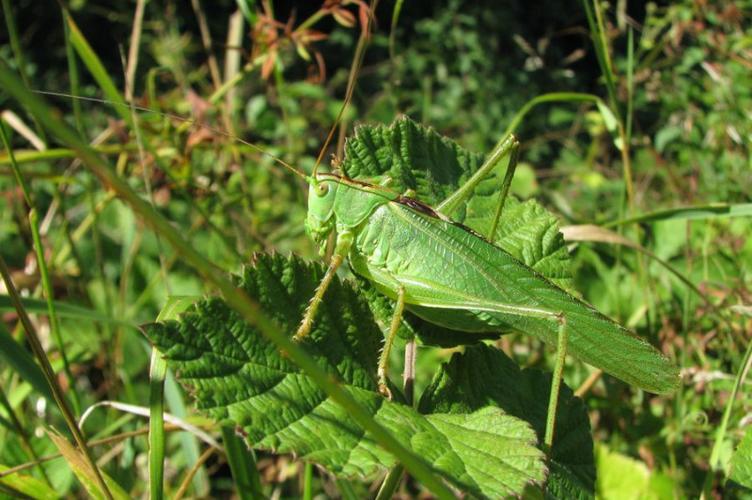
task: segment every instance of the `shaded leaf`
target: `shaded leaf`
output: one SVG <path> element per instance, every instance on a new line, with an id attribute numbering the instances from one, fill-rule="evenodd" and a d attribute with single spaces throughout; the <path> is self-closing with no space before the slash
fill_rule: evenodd
<path id="1" fill-rule="evenodd" d="M 481 344 L 466 348 L 465 353 L 455 353 L 449 363 L 443 364 L 420 400 L 419 408 L 420 412 L 467 413 L 491 405 L 500 408 L 506 413 L 528 421 L 535 430 L 541 442 L 544 435 L 552 375 L 535 369 L 522 370 L 500 350 Z M 552 455 L 548 464 L 550 469 L 547 485 L 547 496 L 557 498 L 591 498 L 594 493 L 595 471 L 593 447 L 587 410 L 583 402 L 565 385 L 561 386 Z"/>

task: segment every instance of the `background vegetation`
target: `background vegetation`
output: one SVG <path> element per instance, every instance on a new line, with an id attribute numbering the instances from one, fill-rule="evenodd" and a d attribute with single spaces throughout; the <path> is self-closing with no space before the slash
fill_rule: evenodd
<path id="1" fill-rule="evenodd" d="M 560 217 L 561 226 L 593 224 L 613 232 L 591 231 L 570 244 L 575 288 L 596 307 L 646 337 L 682 367 L 683 385 L 675 395 L 651 396 L 571 361 L 564 379 L 586 402 L 597 447 L 598 494 L 614 497 L 628 486 L 639 497 L 719 496 L 733 487 L 726 480 L 734 452 L 752 421 L 751 383 L 745 380 L 751 340 L 752 187 L 752 1 L 617 2 L 603 5 L 551 2 L 443 2 L 381 2 L 350 107 L 326 157 L 339 151 L 355 123 L 388 123 L 404 113 L 475 151 L 488 151 L 527 102 L 552 91 L 598 94 L 614 111 L 620 132 L 589 102 L 552 102 L 534 107 L 517 127 L 523 154 L 512 191 L 521 198 L 535 197 Z M 0 60 L 23 78 L 29 89 L 116 100 L 108 85 L 140 106 L 209 123 L 212 128 L 196 128 L 174 117 L 138 112 L 100 102 L 45 96 L 65 119 L 117 165 L 118 173 L 220 269 L 236 272 L 258 251 L 292 252 L 312 260 L 319 258 L 304 231 L 305 188 L 264 154 L 235 140 L 236 135 L 309 172 L 342 105 L 366 5 L 352 2 L 147 2 L 140 18 L 136 2 L 73 1 L 67 6 L 70 24 L 58 4 L 3 0 Z M 94 409 L 82 429 L 88 440 L 110 440 L 90 447 L 97 462 L 130 496 L 148 493 L 147 440 L 125 433 L 145 433 L 147 422 L 133 407 L 148 409 L 150 389 L 149 345 L 133 326 L 154 321 L 172 297 L 202 295 L 216 290 L 76 159 L 73 152 L 54 143 L 19 102 L 0 90 L 3 122 L 29 192 L 27 198 L 14 174 L 6 146 L 0 160 L 0 250 L 75 417 L 99 402 L 119 402 Z M 4 284 L 0 288 L 0 494 L 27 491 L 1 471 L 61 452 L 66 456 L 22 472 L 60 496 L 82 494 L 74 475 L 77 458 L 49 436 L 49 428 L 66 429 L 65 420 L 47 386 Z M 226 459 L 189 432 L 167 433 L 167 492 L 201 496 L 228 495 L 239 484 Z M 320 494 L 362 497 L 369 485 L 336 480 L 284 455 L 256 455 L 263 494 L 295 498 L 305 486 Z M 170 412 L 219 437 L 223 432 L 191 411 L 190 401 L 169 376 L 164 395 Z M 519 336 L 499 343 L 522 366 L 551 367 L 550 353 Z M 446 350 L 421 349 L 421 368 L 428 372 L 450 355 Z M 37 228 L 49 277 L 46 284 L 34 251 Z M 417 496 L 421 485 L 408 480 L 400 494 Z M 52 295 L 58 319 L 50 317 L 44 298 Z M 223 434 L 229 454 L 235 437 Z M 91 71 L 97 58 L 104 72 Z M 81 53 L 86 41 L 94 52 Z"/>

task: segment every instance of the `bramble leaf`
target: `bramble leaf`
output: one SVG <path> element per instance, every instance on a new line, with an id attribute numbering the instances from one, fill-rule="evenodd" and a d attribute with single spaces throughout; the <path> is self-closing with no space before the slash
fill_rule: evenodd
<path id="1" fill-rule="evenodd" d="M 467 347 L 464 353 L 455 353 L 449 362 L 444 364 L 422 396 L 418 409 L 424 413 L 467 413 L 491 405 L 501 408 L 504 412 L 526 420 L 532 425 L 541 441 L 544 435 L 552 375 L 536 369 L 520 370 L 518 366 L 501 351 L 482 344 Z M 550 471 L 546 487 L 547 496 L 555 498 L 592 498 L 594 493 L 595 473 L 593 446 L 587 410 L 583 402 L 564 384 L 560 391 L 552 455 L 548 463 Z"/>
<path id="2" fill-rule="evenodd" d="M 736 450 L 731 460 L 731 471 L 729 475 L 730 479 L 748 489 L 752 489 L 752 426 L 748 427 L 742 440 Z"/>
<path id="3" fill-rule="evenodd" d="M 219 298 L 210 298 L 198 302 L 194 309 L 183 314 L 180 320 L 145 326 L 145 332 L 186 387 L 194 394 L 198 407 L 217 420 L 236 425 L 253 447 L 283 453 L 291 453 L 329 468 L 335 475 L 364 478 L 396 464 L 393 459 L 304 373 Z M 350 284 L 334 279 L 305 345 L 309 352 L 361 404 L 370 410 L 374 419 L 425 460 L 441 475 L 462 491 L 484 497 L 518 496 L 527 485 L 541 483 L 546 475 L 542 452 L 535 447 L 536 435 L 527 423 L 494 407 L 477 408 L 471 412 L 422 415 L 409 406 L 384 399 L 377 391 L 376 368 L 382 337 L 364 298 L 357 294 Z M 324 271 L 321 265 L 307 264 L 297 258 L 261 255 L 244 272 L 240 284 L 282 328 L 293 333 Z"/>

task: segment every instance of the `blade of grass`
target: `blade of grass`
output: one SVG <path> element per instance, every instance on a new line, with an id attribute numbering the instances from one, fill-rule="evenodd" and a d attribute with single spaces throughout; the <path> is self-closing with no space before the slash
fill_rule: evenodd
<path id="1" fill-rule="evenodd" d="M 62 389 L 58 384 L 57 379 L 31 321 L 22 304 L 18 293 L 12 280 L 7 265 L 0 254 L 0 275 L 5 283 L 8 294 L 16 309 L 19 319 L 25 330 L 27 339 L 42 369 L 45 379 L 49 385 L 56 403 L 63 415 L 65 421 L 94 476 L 98 486 L 107 499 L 112 499 L 112 495 L 93 459 L 91 452 L 88 448 L 81 432 L 76 424 L 74 416 L 66 400 Z M 4 66 L 0 71 L 5 71 Z"/>
<path id="2" fill-rule="evenodd" d="M 749 341 L 740 367 L 737 373 L 732 391 L 728 399 L 721 422 L 716 432 L 715 441 L 709 461 L 710 467 L 708 474 L 712 474 L 712 471 L 718 470 L 720 463 L 720 458 L 726 433 L 730 419 L 732 410 L 738 396 L 739 390 L 743 383 L 752 366 L 752 341 Z"/>
<path id="3" fill-rule="evenodd" d="M 602 74 L 604 76 L 610 104 L 616 109 L 617 102 L 616 97 L 615 81 L 604 28 L 602 15 L 598 0 L 582 0 L 588 23 L 591 37 Z"/>
<path id="4" fill-rule="evenodd" d="M 150 391 L 149 406 L 150 410 L 149 429 L 149 450 L 148 454 L 149 464 L 149 491 L 151 500 L 162 500 L 164 496 L 164 472 L 165 450 L 164 415 L 164 402 L 163 398 L 164 382 L 167 370 L 167 363 L 156 349 L 152 349 L 150 365 Z"/>
<path id="5" fill-rule="evenodd" d="M 654 260 L 677 278 L 704 301 L 710 307 L 715 309 L 716 307 L 702 292 L 699 288 L 680 272 L 670 264 L 659 257 L 649 250 L 629 239 L 612 231 L 596 225 L 585 224 L 581 225 L 565 226 L 560 229 L 565 241 L 569 242 L 578 241 L 584 241 L 614 244 L 631 248 L 641 253 Z"/>
<path id="6" fill-rule="evenodd" d="M 135 82 L 135 75 L 138 63 L 140 44 L 146 0 L 137 0 L 130 39 L 128 55 L 125 76 L 125 100 L 129 102 L 133 101 Z M 77 91 L 72 94 L 78 95 Z"/>
<path id="7" fill-rule="evenodd" d="M 47 434 L 54 443 L 81 483 L 83 484 L 89 495 L 95 498 L 101 498 L 102 496 L 116 500 L 124 500 L 132 498 L 112 478 L 100 472 L 94 464 L 90 464 L 85 454 L 71 445 L 64 437 L 53 430 L 49 430 Z"/>
<path id="8" fill-rule="evenodd" d="M 87 443 L 90 447 L 94 447 L 119 443 L 123 440 L 148 434 L 148 426 L 137 430 L 124 432 L 119 434 L 100 439 L 93 439 Z M 33 468 L 39 463 L 43 463 L 62 458 L 62 454 L 60 452 L 44 456 L 33 462 L 29 462 L 12 467 L 3 469 L 0 465 L 0 480 L 17 473 Z M 165 431 L 169 432 L 184 430 L 179 427 L 174 425 L 165 425 Z"/>
<path id="9" fill-rule="evenodd" d="M 233 427 L 223 426 L 221 432 L 226 454 L 236 488 L 237 495 L 243 500 L 251 500 L 263 497 L 260 480 L 257 469 L 254 455 L 242 438 L 236 435 Z"/>
<path id="10" fill-rule="evenodd" d="M 240 73 L 241 55 L 243 48 L 244 26 L 244 16 L 240 9 L 231 15 L 228 21 L 225 56 L 224 73 L 224 80 L 229 81 Z M 229 117 L 229 133 L 235 134 L 236 126 L 237 112 L 235 104 L 235 89 L 230 89 L 227 93 L 225 99 L 225 104 Z M 238 2 L 239 5 L 244 5 L 244 2 Z"/>
<path id="11" fill-rule="evenodd" d="M 107 316 L 98 312 L 93 310 L 59 301 L 55 301 L 54 305 L 60 318 L 65 318 L 88 321 L 106 323 L 134 328 L 138 328 L 137 324 L 129 320 Z M 45 314 L 47 310 L 46 302 L 39 299 L 27 298 L 21 298 L 21 303 L 28 312 L 35 314 Z M 0 295 L 0 312 L 5 312 L 15 310 L 8 296 Z"/>
<path id="12" fill-rule="evenodd" d="M 22 447 L 32 461 L 37 462 L 39 471 L 47 485 L 52 486 L 52 484 L 44 468 L 40 462 L 39 464 L 39 457 L 35 451 L 24 428 L 7 398 L 4 391 L 0 387 L 0 404 L 5 410 L 9 417 L 12 427 L 21 440 Z"/>
<path id="13" fill-rule="evenodd" d="M 248 323 L 257 327 L 261 333 L 285 353 L 334 401 L 345 409 L 357 424 L 372 435 L 375 441 L 404 465 L 427 488 L 440 498 L 455 498 L 451 491 L 433 472 L 430 466 L 421 458 L 406 448 L 392 435 L 372 418 L 368 411 L 360 404 L 298 344 L 292 341 L 262 310 L 260 306 L 226 277 L 224 271 L 218 268 L 197 251 L 194 246 L 184 239 L 180 232 L 139 195 L 78 137 L 77 133 L 64 122 L 54 115 L 40 97 L 29 92 L 0 61 L 0 86 L 39 119 L 61 142 L 78 151 L 82 161 L 99 179 L 102 184 L 109 186 L 144 222 L 168 241 L 190 266 L 217 288 L 230 306 L 241 314 Z"/>
<path id="14" fill-rule="evenodd" d="M 66 17 L 69 29 L 71 43 L 81 59 L 98 85 L 105 95 L 107 99 L 116 104 L 114 107 L 116 111 L 129 127 L 133 127 L 132 119 L 128 106 L 110 77 L 108 72 L 105 68 L 72 18 L 68 14 Z"/>
<path id="15" fill-rule="evenodd" d="M 24 138 L 38 151 L 43 151 L 47 148 L 41 137 L 29 128 L 23 121 L 23 120 L 10 110 L 4 110 L 0 115 L 5 122 L 15 131 Z"/>
<path id="16" fill-rule="evenodd" d="M 200 460 L 200 444 L 195 436 L 189 433 L 182 433 L 179 437 L 180 441 L 180 445 L 185 458 L 185 462 L 199 468 L 192 479 L 196 495 L 200 497 L 205 497 L 209 495 L 210 489 L 208 474 L 205 468 L 199 464 Z M 164 388 L 164 396 L 171 414 L 183 419 L 187 418 L 188 414 L 181 390 L 173 375 L 168 370 Z"/>
<path id="17" fill-rule="evenodd" d="M 389 40 L 389 49 L 390 59 L 394 59 L 395 55 L 396 35 L 396 30 L 401 12 L 405 0 L 396 0 L 395 4 L 393 8 L 391 22 Z"/>
<path id="18" fill-rule="evenodd" d="M 25 181 L 15 160 L 12 148 L 6 133 L 4 125 L 0 122 L 0 137 L 6 149 L 17 182 L 22 192 L 27 206 L 29 223 L 43 290 L 47 304 L 47 309 L 51 332 L 61 356 L 63 363 L 63 369 L 69 382 L 71 399 L 74 415 L 78 415 L 80 411 L 80 400 L 75 388 L 75 380 L 73 376 L 60 330 L 60 325 L 55 306 L 53 302 L 54 298 L 47 265 L 44 253 L 44 248 L 39 231 L 39 225 L 37 209 L 30 190 Z"/>
<path id="19" fill-rule="evenodd" d="M 71 41 L 69 23 L 69 14 L 67 9 L 62 9 L 62 14 L 65 42 L 66 55 L 70 85 L 70 91 L 71 95 L 80 95 L 80 89 L 78 65 L 75 56 L 73 45 Z M 71 98 L 71 102 L 74 116 L 74 122 L 79 133 L 85 134 L 85 126 L 82 117 L 81 104 L 80 100 Z"/>
<path id="20" fill-rule="evenodd" d="M 312 500 L 313 496 L 313 464 L 309 462 L 305 462 L 304 466 L 303 483 L 303 493 L 302 498 L 305 500 Z"/>
<path id="21" fill-rule="evenodd" d="M 526 102 L 517 112 L 510 121 L 502 137 L 502 141 L 510 134 L 515 132 L 524 118 L 532 109 L 541 104 L 555 102 L 588 102 L 597 105 L 603 101 L 599 97 L 592 94 L 572 92 L 554 92 L 540 95 Z"/>
<path id="22" fill-rule="evenodd" d="M 75 158 L 76 152 L 66 148 L 55 148 L 41 151 L 33 150 L 16 150 L 15 153 L 16 162 L 19 164 L 50 161 L 62 159 L 68 159 Z M 136 150 L 135 146 L 127 145 L 100 145 L 92 148 L 96 151 L 103 154 L 113 155 Z M 159 151 L 160 156 L 173 156 L 175 152 L 173 148 L 166 148 Z M 0 165 L 10 165 L 10 159 L 7 153 L 5 154 L 0 154 Z"/>
<path id="23" fill-rule="evenodd" d="M 221 85 L 222 81 L 220 76 L 219 67 L 215 56 L 213 50 L 210 31 L 207 21 L 199 0 L 191 0 L 191 4 L 198 23 L 201 40 L 207 56 L 208 66 L 214 89 L 218 89 Z"/>
<path id="24" fill-rule="evenodd" d="M 27 350 L 22 347 L 13 337 L 2 322 L 0 322 L 0 359 L 3 359 L 20 377 L 25 382 L 51 403 L 55 403 L 54 397 L 45 379 L 44 374 Z"/>
<path id="25" fill-rule="evenodd" d="M 609 228 L 635 223 L 659 221 L 668 220 L 703 220 L 721 217 L 752 217 L 752 203 L 729 204 L 727 203 L 712 203 L 710 204 L 663 209 L 605 223 L 602 227 Z"/>
<path id="26" fill-rule="evenodd" d="M 164 414 L 164 383 L 167 372 L 167 363 L 156 349 L 152 348 L 150 366 L 150 391 L 149 406 L 150 410 L 149 429 L 149 478 L 150 498 L 154 500 L 161 500 L 164 496 L 164 471 L 165 449 Z M 193 298 L 186 299 L 179 297 L 174 297 L 169 300 L 158 316 L 157 321 L 163 321 L 177 318 L 179 314 L 194 302 Z"/>
<path id="27" fill-rule="evenodd" d="M 197 472 L 202 469 L 204 464 L 214 453 L 216 449 L 209 446 L 202 454 L 191 469 L 190 469 L 181 483 L 172 500 L 181 500 L 185 495 L 189 486 L 193 481 Z"/>

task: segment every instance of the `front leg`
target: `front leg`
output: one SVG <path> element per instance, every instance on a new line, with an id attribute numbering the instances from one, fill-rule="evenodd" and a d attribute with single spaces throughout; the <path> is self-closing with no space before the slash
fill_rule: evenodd
<path id="1" fill-rule="evenodd" d="M 297 342 L 300 341 L 307 336 L 310 332 L 316 313 L 326 291 L 341 264 L 348 253 L 353 241 L 353 236 L 351 232 L 347 231 L 343 231 L 338 234 L 335 249 L 330 261 L 330 264 L 325 275 L 316 289 L 315 293 L 309 304 L 299 327 L 292 339 Z"/>

